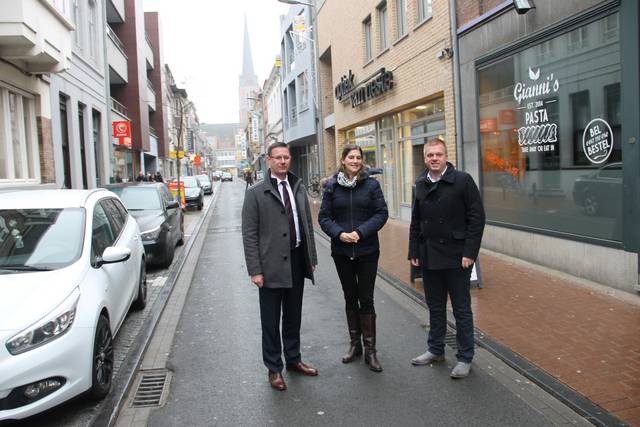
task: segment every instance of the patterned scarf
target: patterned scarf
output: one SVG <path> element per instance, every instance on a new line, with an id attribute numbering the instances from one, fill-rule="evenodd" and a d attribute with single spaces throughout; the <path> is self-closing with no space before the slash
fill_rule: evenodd
<path id="1" fill-rule="evenodd" d="M 339 172 L 337 178 L 337 180 L 338 184 L 344 187 L 348 188 L 352 188 L 356 187 L 358 175 L 354 176 L 350 181 L 348 178 L 343 172 Z"/>

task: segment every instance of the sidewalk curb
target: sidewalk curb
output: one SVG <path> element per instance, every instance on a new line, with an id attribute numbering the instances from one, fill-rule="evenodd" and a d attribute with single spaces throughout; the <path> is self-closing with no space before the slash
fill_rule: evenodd
<path id="1" fill-rule="evenodd" d="M 168 301 L 200 232 L 201 228 L 213 211 L 220 192 L 218 185 L 218 189 L 214 194 L 213 199 L 195 227 L 190 239 L 186 243 L 185 248 L 180 255 L 174 268 L 170 270 L 165 284 L 156 299 L 150 312 L 150 316 L 146 321 L 136 338 L 135 342 L 130 349 L 117 374 L 113 379 L 112 388 L 108 396 L 100 404 L 93 418 L 87 425 L 94 427 L 110 427 L 114 425 L 131 386 L 136 378 L 137 370 L 141 363 L 145 352 L 149 344 Z"/>
<path id="2" fill-rule="evenodd" d="M 517 372 L 530 380 L 542 389 L 593 424 L 600 427 L 615 426 L 627 426 L 623 422 L 560 381 L 546 372 L 495 340 L 479 329 L 475 328 L 474 338 L 475 344 L 487 350 Z M 400 279 L 378 267 L 377 275 L 410 299 L 424 307 L 426 312 L 428 311 L 425 300 L 424 295 L 407 286 Z M 451 312 L 447 309 L 447 316 L 448 328 L 455 333 L 455 320 Z M 316 235 L 327 241 L 331 241 L 323 232 L 315 229 Z"/>

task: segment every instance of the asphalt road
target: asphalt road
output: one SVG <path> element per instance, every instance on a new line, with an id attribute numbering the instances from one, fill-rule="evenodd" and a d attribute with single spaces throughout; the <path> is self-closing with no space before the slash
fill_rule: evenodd
<path id="1" fill-rule="evenodd" d="M 244 192 L 244 182 L 223 184 L 217 201 L 173 343 L 168 367 L 174 373 L 166 404 L 150 413 L 149 426 L 258 425 L 423 425 L 539 426 L 560 424 L 533 404 L 519 388 L 506 385 L 512 379 L 519 382 L 518 375 L 507 370 L 502 381 L 482 362 L 477 362 L 466 380 L 453 380 L 448 376 L 456 357 L 448 348 L 447 362 L 431 367 L 412 367 L 409 360 L 424 351 L 425 341 L 424 323 L 400 300 L 382 286 L 376 290 L 376 307 L 378 315 L 378 352 L 385 372 L 373 373 L 361 362 L 344 365 L 339 360 L 348 345 L 342 293 L 326 241 L 318 239 L 319 266 L 316 272 L 317 286 L 306 283 L 302 330 L 303 359 L 319 369 L 320 375 L 314 378 L 284 373 L 288 388 L 285 392 L 272 391 L 267 381 L 267 371 L 261 360 L 258 291 L 250 282 L 246 272 L 242 248 L 240 215 Z"/>

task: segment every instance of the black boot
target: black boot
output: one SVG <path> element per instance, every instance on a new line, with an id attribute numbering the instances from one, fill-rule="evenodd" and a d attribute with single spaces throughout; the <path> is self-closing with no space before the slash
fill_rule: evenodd
<path id="1" fill-rule="evenodd" d="M 370 314 L 360 314 L 360 320 L 362 329 L 365 355 L 365 362 L 369 367 L 370 370 L 377 372 L 381 372 L 383 369 L 378 360 L 376 354 L 376 329 L 375 322 L 376 316 L 375 312 Z"/>
<path id="2" fill-rule="evenodd" d="M 363 354 L 363 350 L 361 340 L 361 335 L 362 333 L 360 325 L 360 321 L 357 310 L 350 310 L 346 309 L 346 314 L 350 339 L 350 347 L 346 355 L 342 359 L 342 363 L 350 363 Z"/>

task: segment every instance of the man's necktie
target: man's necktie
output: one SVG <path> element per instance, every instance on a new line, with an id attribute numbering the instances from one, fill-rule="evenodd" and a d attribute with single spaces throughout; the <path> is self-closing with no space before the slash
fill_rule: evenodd
<path id="1" fill-rule="evenodd" d="M 295 224 L 291 202 L 289 194 L 287 187 L 287 181 L 283 181 L 281 182 L 283 193 L 283 199 L 288 220 L 289 224 L 290 233 L 290 241 L 292 249 L 296 247 L 297 240 L 296 239 L 296 231 Z"/>

